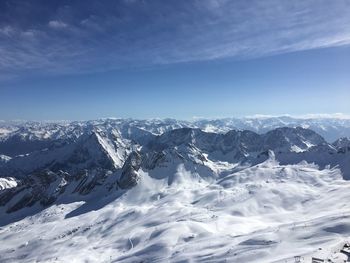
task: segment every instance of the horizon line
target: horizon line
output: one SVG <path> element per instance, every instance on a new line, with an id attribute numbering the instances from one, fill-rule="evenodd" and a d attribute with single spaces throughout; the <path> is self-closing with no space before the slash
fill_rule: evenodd
<path id="1" fill-rule="evenodd" d="M 139 121 L 172 120 L 181 121 L 194 122 L 202 120 L 214 120 L 237 119 L 260 119 L 279 118 L 288 117 L 288 118 L 304 120 L 311 119 L 329 119 L 346 120 L 350 120 L 350 114 L 340 113 L 311 113 L 307 114 L 302 114 L 298 115 L 288 114 L 278 114 L 274 115 L 266 114 L 257 114 L 241 116 L 219 116 L 213 117 L 193 116 L 189 119 L 185 119 L 170 117 L 157 117 L 145 118 L 123 117 L 106 117 L 86 119 L 70 119 L 45 119 L 41 120 L 35 119 L 10 119 L 6 120 L 4 119 L 0 119 L 0 123 L 13 122 L 39 122 L 46 123 L 81 122 L 95 121 L 114 120 L 132 120 Z"/>

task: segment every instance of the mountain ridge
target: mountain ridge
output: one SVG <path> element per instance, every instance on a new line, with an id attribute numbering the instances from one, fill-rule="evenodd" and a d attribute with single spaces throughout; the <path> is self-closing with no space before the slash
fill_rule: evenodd
<path id="1" fill-rule="evenodd" d="M 17 149 L 21 154 L 7 156 L 0 151 L 0 237 L 9 241 L 16 250 L 10 250 L 7 242 L 0 250 L 0 260 L 4 262 L 19 261 L 32 262 L 36 256 L 31 251 L 36 251 L 43 261 L 53 260 L 53 256 L 64 261 L 68 260 L 64 255 L 48 254 L 43 249 L 54 244 L 67 251 L 71 251 L 67 245 L 78 239 L 79 249 L 85 251 L 93 244 L 92 254 L 86 253 L 78 257 L 85 259 L 90 255 L 112 262 L 131 262 L 141 260 L 143 254 L 156 261 L 172 259 L 180 261 L 187 257 L 206 262 L 227 259 L 234 261 L 254 262 L 246 249 L 265 251 L 262 255 L 263 262 L 271 262 L 273 258 L 270 249 L 282 251 L 279 259 L 287 259 L 291 253 L 279 245 L 282 239 L 294 246 L 296 253 L 309 257 L 314 248 L 318 235 L 325 236 L 323 244 L 350 233 L 347 229 L 348 209 L 350 158 L 349 139 L 343 137 L 331 144 L 313 130 L 301 127 L 279 127 L 261 134 L 248 130 L 230 130 L 226 132 L 205 131 L 197 127 L 182 127 L 174 129 L 178 124 L 171 122 L 164 127 L 160 120 L 155 124 L 147 123 L 149 131 L 143 125 L 116 120 L 72 124 L 42 126 L 28 126 L 1 136 L 0 144 L 12 139 L 11 133 L 23 139 L 23 145 Z M 212 261 L 197 254 L 211 242 L 222 249 L 210 252 L 213 256 Z M 301 224 L 309 224 L 314 236 L 306 237 Z M 16 239 L 13 230 L 23 232 L 23 244 Z M 96 244 L 91 235 L 96 236 L 105 245 Z M 40 233 L 39 240 L 32 240 L 33 233 Z M 34 151 L 31 142 L 39 142 L 39 146 Z M 293 218 L 295 214 L 304 220 L 299 221 Z M 321 210 L 326 206 L 330 208 L 325 211 Z M 195 246 L 192 240 L 203 248 Z M 44 139 L 46 146 L 39 141 Z M 18 145 L 19 140 L 10 147 Z"/>
<path id="2" fill-rule="evenodd" d="M 143 130 L 140 137 L 139 128 L 131 129 L 123 132 L 116 128 L 108 126 L 104 129 L 100 126 L 90 126 L 82 130 L 79 136 L 72 140 L 73 135 L 68 135 L 67 141 L 61 139 L 59 144 L 54 137 L 51 147 L 6 159 L 0 166 L 0 175 L 3 181 L 0 197 L 4 200 L 10 200 L 14 198 L 24 189 L 28 192 L 26 196 L 30 201 L 22 201 L 7 209 L 8 212 L 18 211 L 18 207 L 30 206 L 34 203 L 39 202 L 44 205 L 49 204 L 45 199 L 56 200 L 59 194 L 64 193 L 65 187 L 60 190 L 58 186 L 51 185 L 60 178 L 42 184 L 39 180 L 39 186 L 35 185 L 36 180 L 28 180 L 28 178 L 38 178 L 38 175 L 46 174 L 52 178 L 59 178 L 63 175 L 64 185 L 76 185 L 72 193 L 78 192 L 82 194 L 86 194 L 108 181 L 104 189 L 113 187 L 127 189 L 134 187 L 140 180 L 140 171 L 148 172 L 151 177 L 158 179 L 167 179 L 169 186 L 175 180 L 173 176 L 177 173 L 179 165 L 184 165 L 184 168 L 203 180 L 212 182 L 232 172 L 266 161 L 272 151 L 275 159 L 282 164 L 296 164 L 303 161 L 317 164 L 322 169 L 328 165 L 332 167 L 339 167 L 345 179 L 350 179 L 349 168 L 350 152 L 344 150 L 345 139 L 339 141 L 333 145 L 328 143 L 314 131 L 300 127 L 293 128 L 287 127 L 280 127 L 262 134 L 247 130 L 233 130 L 223 133 L 206 132 L 198 128 L 187 128 L 171 129 L 159 135 L 154 135 L 150 132 Z M 56 189 L 49 198 L 45 188 Z M 18 181 L 16 186 L 8 181 L 14 177 Z M 107 179 L 112 173 L 115 179 Z M 136 135 L 131 132 L 136 130 Z M 75 132 L 76 128 L 70 130 Z"/>

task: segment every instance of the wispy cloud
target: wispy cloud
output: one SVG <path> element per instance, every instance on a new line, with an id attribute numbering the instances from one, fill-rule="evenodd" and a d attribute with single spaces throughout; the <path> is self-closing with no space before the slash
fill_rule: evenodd
<path id="1" fill-rule="evenodd" d="M 50 1 L 32 1 L 25 4 L 23 1 L 11 0 L 4 4 L 0 3 L 0 7 L 6 15 L 0 17 L 0 71 L 8 75 L 19 75 L 29 71 L 55 74 L 103 71 L 117 68 L 147 66 L 151 65 L 230 58 L 234 59 L 251 58 L 275 54 L 319 48 L 350 45 L 350 2 L 346 0 L 322 1 L 315 0 L 295 1 L 283 0 L 247 1 L 207 0 L 173 1 L 148 0 L 118 1 L 60 1 L 54 4 Z"/>
<path id="2" fill-rule="evenodd" d="M 51 22 L 50 20 L 48 24 L 49 26 L 50 27 L 56 29 L 60 29 L 68 27 L 67 26 L 67 24 L 61 21 L 53 20 Z"/>

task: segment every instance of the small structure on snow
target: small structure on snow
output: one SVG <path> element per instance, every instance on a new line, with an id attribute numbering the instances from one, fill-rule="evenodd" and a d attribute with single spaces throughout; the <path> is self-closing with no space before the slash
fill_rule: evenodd
<path id="1" fill-rule="evenodd" d="M 343 263 L 350 262 L 350 243 L 348 242 L 342 242 L 330 249 L 322 249 L 320 248 L 317 253 L 315 253 L 312 257 L 312 263 L 326 263 L 324 262 L 331 263 Z"/>

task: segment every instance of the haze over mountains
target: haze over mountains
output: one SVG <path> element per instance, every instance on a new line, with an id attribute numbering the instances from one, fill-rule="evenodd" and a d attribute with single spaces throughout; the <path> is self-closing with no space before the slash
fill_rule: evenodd
<path id="1" fill-rule="evenodd" d="M 0 122 L 0 239 L 8 241 L 0 249 L 0 261 L 5 262 L 21 261 L 30 262 L 37 260 L 65 262 L 71 260 L 127 262 L 144 261 L 148 262 L 179 261 L 186 259 L 208 262 L 226 260 L 240 262 L 277 262 L 290 259 L 297 255 L 308 257 L 321 246 L 333 245 L 350 234 L 350 208 L 348 203 L 350 182 L 350 119 L 297 119 L 290 117 L 254 118 L 186 121 L 114 119 L 74 122 Z M 19 232 L 23 240 L 18 240 Z"/>
<path id="2" fill-rule="evenodd" d="M 199 128 L 205 131 L 224 133 L 232 129 L 241 130 L 250 130 L 259 133 L 264 133 L 275 128 L 282 127 L 301 127 L 311 129 L 323 136 L 328 142 L 332 142 L 341 137 L 346 137 L 350 135 L 350 117 L 341 115 L 337 117 L 332 115 L 324 117 L 307 117 L 299 118 L 286 115 L 278 117 L 261 116 L 257 117 L 231 118 L 211 119 L 197 118 L 192 121 L 187 121 L 172 119 L 151 119 L 147 120 L 127 119 L 110 118 L 97 120 L 85 121 L 23 121 L 19 120 L 9 121 L 0 121 L 0 125 L 1 129 L 0 134 L 5 135 L 12 131 L 27 127 L 35 130 L 46 129 L 46 137 L 56 129 L 67 126 L 74 127 L 92 125 L 100 125 L 104 123 L 116 126 L 125 130 L 128 126 L 135 127 L 148 131 L 155 134 L 160 134 L 165 131 L 172 129 L 187 127 L 194 128 Z"/>

